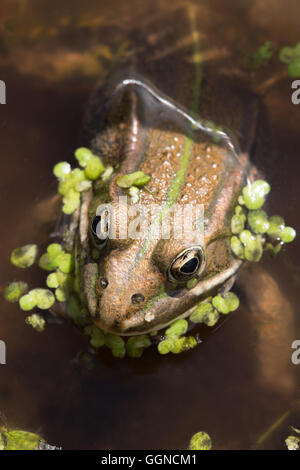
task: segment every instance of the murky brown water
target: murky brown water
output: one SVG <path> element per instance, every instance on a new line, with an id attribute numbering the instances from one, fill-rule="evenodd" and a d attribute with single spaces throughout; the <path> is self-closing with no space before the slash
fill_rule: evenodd
<path id="1" fill-rule="evenodd" d="M 300 246 L 298 239 L 275 260 L 267 258 L 260 265 L 245 268 L 239 282 L 242 305 L 202 346 L 180 357 L 162 357 L 148 350 L 141 360 L 116 360 L 104 351 L 91 371 L 76 356 L 88 348 L 87 341 L 68 325 L 51 325 L 40 335 L 24 324 L 24 313 L 1 299 L 0 320 L 0 338 L 7 343 L 7 365 L 0 367 L 0 411 L 6 418 L 9 426 L 40 432 L 49 442 L 67 449 L 184 449 L 194 431 L 204 430 L 210 433 L 215 449 L 234 449 L 253 448 L 258 438 L 288 409 L 291 413 L 272 435 L 261 444 L 262 448 L 281 449 L 291 424 L 300 428 L 300 407 L 292 409 L 300 398 L 300 366 L 291 364 L 291 342 L 300 338 L 300 324 L 298 310 L 298 292 L 300 281 Z M 298 42 L 300 6 L 297 0 L 286 2 L 279 0 L 188 2 L 173 1 L 129 2 L 113 1 L 53 1 L 47 5 L 36 0 L 3 0 L 1 6 L 0 53 L 0 77 L 7 85 L 7 104 L 0 109 L 1 173 L 0 177 L 1 225 L 1 288 L 12 279 L 25 279 L 40 286 L 42 274 L 36 269 L 22 273 L 8 263 L 8 255 L 14 247 L 29 243 L 45 244 L 52 225 L 47 208 L 42 201 L 55 192 L 56 185 L 52 173 L 53 164 L 62 159 L 72 161 L 72 153 L 80 141 L 80 131 L 84 105 L 91 90 L 127 47 L 140 47 L 146 36 L 151 54 L 145 54 L 145 63 L 149 65 L 154 55 L 165 64 L 164 74 L 168 75 L 168 58 L 185 48 L 176 11 L 206 3 L 206 13 L 196 25 L 205 31 L 204 42 L 211 45 L 206 51 L 208 59 L 215 60 L 215 69 L 238 74 L 239 65 L 237 60 L 266 40 L 273 40 L 277 47 Z M 291 79 L 282 76 L 263 94 L 270 120 L 275 157 L 269 163 L 269 153 L 261 156 L 261 162 L 273 184 L 268 212 L 279 213 L 299 231 L 299 154 L 300 107 L 292 105 L 290 97 Z M 271 77 L 278 77 L 277 61 L 253 76 L 254 85 L 259 86 Z"/>

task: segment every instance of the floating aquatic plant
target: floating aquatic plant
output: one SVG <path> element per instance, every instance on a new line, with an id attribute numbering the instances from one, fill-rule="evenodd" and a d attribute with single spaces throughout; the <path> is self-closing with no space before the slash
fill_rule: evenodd
<path id="1" fill-rule="evenodd" d="M 183 336 L 187 332 L 188 326 L 188 321 L 184 319 L 179 319 L 174 321 L 171 325 L 165 332 L 165 338 L 158 343 L 158 350 L 160 354 L 164 355 L 169 353 L 178 354 L 182 352 L 194 348 L 198 344 L 196 338 L 192 336 Z"/>
<path id="2" fill-rule="evenodd" d="M 75 156 L 79 164 L 84 169 L 76 168 L 72 170 L 70 164 L 67 162 L 60 162 L 56 164 L 53 170 L 54 175 L 57 177 L 59 182 L 58 187 L 58 192 L 63 198 L 63 212 L 67 214 L 72 214 L 80 206 L 80 193 L 91 188 L 92 182 L 98 179 L 105 169 L 105 168 L 99 156 L 95 155 L 87 148 L 82 147 L 75 150 Z"/>
<path id="3" fill-rule="evenodd" d="M 211 450 L 212 446 L 212 442 L 210 437 L 206 432 L 200 431 L 193 435 L 190 441 L 188 450 Z"/>
<path id="4" fill-rule="evenodd" d="M 28 290 L 28 284 L 25 282 L 19 281 L 17 282 L 12 282 L 7 285 L 4 291 L 4 296 L 6 300 L 13 303 L 13 302 L 17 302 L 22 295 Z"/>
<path id="5" fill-rule="evenodd" d="M 38 450 L 40 443 L 45 441 L 38 435 L 30 432 L 19 430 L 12 430 L 10 431 L 5 428 L 0 428 L 0 450 Z"/>
<path id="6" fill-rule="evenodd" d="M 41 315 L 37 314 L 33 314 L 26 317 L 25 322 L 37 331 L 40 332 L 44 331 L 46 322 L 44 318 Z"/>
<path id="7" fill-rule="evenodd" d="M 292 242 L 296 235 L 296 231 L 291 227 L 286 226 L 283 218 L 279 216 L 274 216 L 268 217 L 267 213 L 261 209 L 270 190 L 270 185 L 266 182 L 262 180 L 258 180 L 251 183 L 250 182 L 242 189 L 242 193 L 238 199 L 239 205 L 236 206 L 234 214 L 231 221 L 231 228 L 233 235 L 231 239 L 231 248 L 236 257 L 241 259 L 256 262 L 260 261 L 263 254 L 264 249 L 269 251 L 272 255 L 276 255 L 280 250 L 283 244 Z"/>
<path id="8" fill-rule="evenodd" d="M 33 265 L 36 259 L 38 251 L 38 249 L 37 245 L 33 244 L 29 244 L 24 246 L 20 247 L 17 248 L 12 251 L 10 258 L 11 263 L 15 266 L 19 268 L 27 268 Z"/>

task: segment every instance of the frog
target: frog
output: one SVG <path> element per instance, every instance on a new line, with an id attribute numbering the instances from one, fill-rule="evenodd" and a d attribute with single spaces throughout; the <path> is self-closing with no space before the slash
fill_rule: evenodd
<path id="1" fill-rule="evenodd" d="M 95 325 L 104 331 L 122 336 L 142 335 L 165 328 L 177 319 L 188 317 L 194 307 L 217 293 L 229 291 L 243 262 L 232 253 L 230 245 L 231 234 L 231 221 L 242 187 L 258 173 L 249 156 L 256 124 L 255 115 L 247 126 L 235 108 L 234 117 L 227 115 L 220 129 L 206 116 L 212 117 L 211 109 L 215 109 L 211 99 L 202 100 L 202 113 L 205 119 L 198 118 L 197 113 L 188 111 L 177 101 L 166 95 L 146 78 L 127 69 L 119 71 L 97 90 L 92 97 L 86 120 L 88 139 L 87 144 L 95 154 L 100 156 L 105 166 L 111 166 L 115 169 L 108 181 L 98 180 L 82 197 L 82 204 L 76 215 L 78 227 L 75 239 L 75 254 L 80 263 L 78 269 L 82 299 L 87 307 Z M 118 178 L 138 171 L 151 176 L 150 182 L 139 190 L 139 202 L 144 208 L 156 204 L 159 208 L 156 218 L 143 237 L 133 239 L 129 237 L 102 239 L 96 228 L 102 218 L 96 213 L 99 206 L 109 203 L 116 211 L 120 211 L 119 198 L 128 196 L 128 191 L 118 185 Z M 158 220 L 164 220 L 175 205 L 183 210 L 184 205 L 199 203 L 203 208 L 203 224 L 200 230 L 193 232 L 193 236 L 179 238 L 172 235 L 169 239 L 153 238 L 153 229 Z M 236 103 L 239 89 L 239 99 L 256 111 L 259 104 L 255 95 L 224 81 L 222 91 L 234 90 L 234 99 Z M 249 135 L 241 143 L 236 137 L 244 128 Z M 202 95 L 212 97 L 210 87 L 203 85 Z M 93 260 L 94 249 L 99 250 L 99 260 Z M 103 114 L 99 118 L 99 107 Z M 194 286 L 188 285 L 192 279 Z M 230 129 L 231 135 L 225 129 Z"/>
<path id="2" fill-rule="evenodd" d="M 219 294 L 226 295 L 234 284 L 245 257 L 237 254 L 241 241 L 232 236 L 232 221 L 237 209 L 246 217 L 240 204 L 241 191 L 260 175 L 256 161 L 261 152 L 261 136 L 266 136 L 264 110 L 260 98 L 252 91 L 250 78 L 237 69 L 232 74 L 227 67 L 216 67 L 220 57 L 209 34 L 210 24 L 202 19 L 206 7 L 194 9 L 191 5 L 183 11 L 180 40 L 172 47 L 177 36 L 172 28 L 160 34 L 160 21 L 150 22 L 142 38 L 140 28 L 132 33 L 132 44 L 111 70 L 92 94 L 85 116 L 81 149 L 76 157 L 83 169 L 71 170 L 69 162 L 60 162 L 53 169 L 59 181 L 58 191 L 63 197 L 63 212 L 73 215 L 64 218 L 62 225 L 53 237 L 62 234 L 62 246 L 51 245 L 40 259 L 39 266 L 49 271 L 59 269 L 47 277 L 47 286 L 56 291 L 34 290 L 19 299 L 21 309 L 53 307 L 54 301 L 71 303 L 73 294 L 79 298 L 80 326 L 93 324 L 103 332 L 120 336 L 135 336 L 155 333 L 169 327 L 177 320 L 188 318 L 194 322 L 197 306 L 212 300 L 215 318 L 203 322 L 213 327 L 219 312 L 227 314 L 220 304 Z M 122 212 L 133 209 L 157 207 L 157 213 L 142 237 L 133 238 L 126 232 L 125 237 L 102 237 L 101 230 L 111 223 L 99 214 L 99 207 L 107 206 L 120 217 L 115 228 L 122 233 Z M 198 228 L 178 237 L 174 233 L 184 221 L 185 207 L 202 206 Z M 175 209 L 181 214 L 181 224 L 171 223 L 172 235 L 156 237 L 156 229 L 170 217 Z M 85 167 L 87 155 L 91 155 L 99 171 L 96 176 Z M 124 185 L 119 182 L 136 174 L 142 175 L 139 185 Z M 31 316 L 28 320 L 32 325 L 45 320 Z M 253 239 L 249 232 L 242 239 Z M 51 252 L 57 259 L 48 260 Z M 159 43 L 164 45 L 163 51 L 158 50 Z M 71 265 L 75 259 L 75 274 Z M 119 204 L 126 199 L 125 208 Z"/>

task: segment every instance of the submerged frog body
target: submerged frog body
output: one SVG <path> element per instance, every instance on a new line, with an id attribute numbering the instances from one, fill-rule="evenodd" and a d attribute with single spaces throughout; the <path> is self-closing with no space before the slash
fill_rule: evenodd
<path id="1" fill-rule="evenodd" d="M 248 160 L 249 138 L 244 138 L 242 151 L 236 138 L 245 126 L 237 109 L 230 109 L 221 130 L 214 123 L 196 118 L 195 111 L 189 112 L 143 79 L 127 75 L 121 79 L 113 79 L 96 93 L 89 113 L 88 128 L 91 132 L 89 144 L 93 151 L 100 155 L 105 164 L 114 166 L 114 173 L 109 182 L 97 181 L 89 192 L 85 193 L 80 213 L 79 229 L 76 244 L 77 259 L 81 259 L 80 278 L 83 296 L 96 325 L 106 331 L 122 335 L 134 335 L 161 329 L 178 318 L 187 316 L 194 306 L 208 297 L 231 287 L 242 262 L 232 254 L 230 246 L 231 231 L 230 224 L 239 193 L 247 180 L 255 170 Z M 150 181 L 140 189 L 138 203 L 147 208 L 155 204 L 158 212 L 141 238 L 134 239 L 127 235 L 120 238 L 108 238 L 105 243 L 98 238 L 95 228 L 100 219 L 97 210 L 99 205 L 109 202 L 116 213 L 120 213 L 119 197 L 128 195 L 128 190 L 118 186 L 118 177 L 140 171 L 151 176 Z M 177 237 L 172 229 L 169 237 L 154 237 L 155 227 L 169 216 L 175 206 L 183 210 L 189 203 L 203 206 L 203 221 L 198 230 Z M 100 249 L 99 260 L 92 259 L 95 247 Z M 231 139 L 223 129 L 229 125 L 233 131 Z M 254 121 L 247 128 L 248 135 L 253 134 Z M 248 104 L 256 100 L 251 95 L 246 95 Z M 115 230 L 121 232 L 121 221 Z M 203 109 L 204 116 L 209 116 L 209 111 Z M 129 206 L 134 205 L 128 196 Z M 192 107 L 196 108 L 197 102 L 193 101 Z M 235 100 L 238 91 L 234 88 Z"/>

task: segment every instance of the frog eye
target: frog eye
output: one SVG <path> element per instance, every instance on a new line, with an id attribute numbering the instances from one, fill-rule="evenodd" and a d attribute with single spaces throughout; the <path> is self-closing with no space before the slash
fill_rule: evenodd
<path id="1" fill-rule="evenodd" d="M 103 248 L 106 243 L 108 239 L 109 231 L 109 213 L 106 209 L 106 211 L 104 211 L 99 215 L 94 216 L 94 217 L 91 222 L 90 229 L 94 243 L 97 248 Z"/>
<path id="2" fill-rule="evenodd" d="M 196 247 L 191 247 L 178 254 L 171 264 L 168 270 L 168 276 L 171 281 L 175 281 L 184 282 L 197 274 L 198 275 L 204 270 L 205 266 L 205 256 L 202 247 L 198 246 Z"/>

